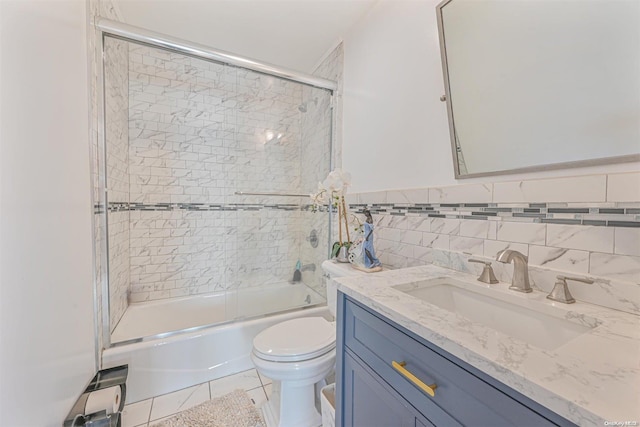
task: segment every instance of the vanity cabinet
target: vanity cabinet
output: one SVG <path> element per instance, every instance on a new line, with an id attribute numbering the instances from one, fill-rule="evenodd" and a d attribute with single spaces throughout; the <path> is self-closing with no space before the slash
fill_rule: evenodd
<path id="1" fill-rule="evenodd" d="M 345 380 L 344 389 L 349 401 L 353 403 L 345 408 L 345 418 L 351 420 L 347 425 L 362 426 L 390 426 L 413 427 L 419 426 L 430 427 L 434 425 L 422 417 L 419 412 L 406 403 L 404 399 L 394 390 L 389 388 L 372 370 L 356 358 L 347 353 L 344 359 Z M 368 408 L 365 410 L 356 410 L 359 408 Z"/>
<path id="2" fill-rule="evenodd" d="M 341 427 L 470 426 L 569 426 L 573 424 L 521 394 L 479 371 L 468 364 L 339 292 L 338 300 L 337 373 L 337 398 L 336 425 Z"/>

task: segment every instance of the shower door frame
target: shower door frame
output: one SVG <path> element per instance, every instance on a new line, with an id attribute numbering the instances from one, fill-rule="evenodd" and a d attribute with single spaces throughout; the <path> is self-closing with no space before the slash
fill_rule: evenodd
<path id="1" fill-rule="evenodd" d="M 329 149 L 329 171 L 334 169 L 334 136 L 336 117 L 335 101 L 339 83 L 334 81 L 244 57 L 196 43 L 104 18 L 97 18 L 94 24 L 97 32 L 96 49 L 97 58 L 100 62 L 97 67 L 97 93 L 98 145 L 97 154 L 99 163 L 97 174 L 99 198 L 103 205 L 101 235 L 100 255 L 101 259 L 101 276 L 96 278 L 100 282 L 93 285 L 102 289 L 102 301 L 94 300 L 96 326 L 101 324 L 102 346 L 98 351 L 115 346 L 111 341 L 110 314 L 108 217 L 109 207 L 107 180 L 106 110 L 105 75 L 105 60 L 104 41 L 106 36 L 134 43 L 141 44 L 209 61 L 246 69 L 328 91 L 331 97 L 330 110 Z M 131 340 L 115 344 L 120 345 L 151 340 L 183 333 L 185 329 Z M 333 210 L 329 204 L 327 256 L 330 254 Z M 202 325 L 185 330 L 189 332 L 211 327 L 213 325 Z M 99 318 L 99 305 L 102 309 L 102 323 Z M 101 357 L 97 358 L 101 367 Z"/>

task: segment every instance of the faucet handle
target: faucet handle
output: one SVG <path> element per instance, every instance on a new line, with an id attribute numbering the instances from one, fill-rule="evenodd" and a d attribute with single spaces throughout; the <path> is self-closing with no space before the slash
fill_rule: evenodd
<path id="1" fill-rule="evenodd" d="M 483 270 L 477 280 L 485 283 L 492 284 L 499 283 L 493 271 L 490 261 L 485 261 L 477 259 L 471 258 L 467 260 L 469 262 L 485 264 Z"/>
<path id="2" fill-rule="evenodd" d="M 590 278 L 587 277 L 587 278 L 571 276 L 558 275 L 557 277 L 558 281 L 564 281 L 569 280 L 576 281 L 589 284 L 593 284 L 594 280 Z"/>
<path id="3" fill-rule="evenodd" d="M 547 299 L 563 303 L 570 304 L 575 302 L 575 300 L 572 296 L 570 292 L 567 284 L 567 280 L 570 280 L 590 284 L 594 283 L 593 279 L 587 278 L 570 276 L 558 275 L 557 280 L 552 291 L 547 295 Z"/>

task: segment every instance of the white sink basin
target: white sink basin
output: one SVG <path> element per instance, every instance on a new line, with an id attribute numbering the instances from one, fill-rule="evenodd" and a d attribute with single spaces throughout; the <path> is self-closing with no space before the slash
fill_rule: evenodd
<path id="1" fill-rule="evenodd" d="M 464 282 L 456 279 L 444 277 L 395 286 L 395 289 L 431 304 L 502 333 L 523 341 L 542 349 L 553 350 L 582 335 L 594 328 L 600 323 L 597 319 L 583 316 L 573 319 L 567 319 L 562 316 L 571 317 L 570 312 L 554 307 L 546 301 L 537 300 L 529 294 L 510 294 L 514 291 L 502 291 Z"/>

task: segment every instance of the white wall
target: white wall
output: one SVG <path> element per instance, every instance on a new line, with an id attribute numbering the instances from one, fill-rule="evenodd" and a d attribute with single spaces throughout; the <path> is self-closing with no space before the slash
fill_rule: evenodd
<path id="1" fill-rule="evenodd" d="M 407 1 L 403 0 L 382 0 L 345 36 L 344 83 L 343 168 L 353 174 L 352 192 L 451 185 L 461 182 L 487 182 L 596 173 L 606 173 L 636 170 L 640 168 L 638 163 L 561 170 L 456 181 L 454 177 L 446 110 L 446 105 L 438 100 L 444 91 L 435 9 L 440 0 Z"/>
<path id="2" fill-rule="evenodd" d="M 1 49 L 0 88 L 1 94 L 0 165 L 0 426 L 59 426 L 75 401 L 95 372 L 93 308 L 90 182 L 89 170 L 86 5 L 84 1 L 1 1 L 0 6 Z"/>

